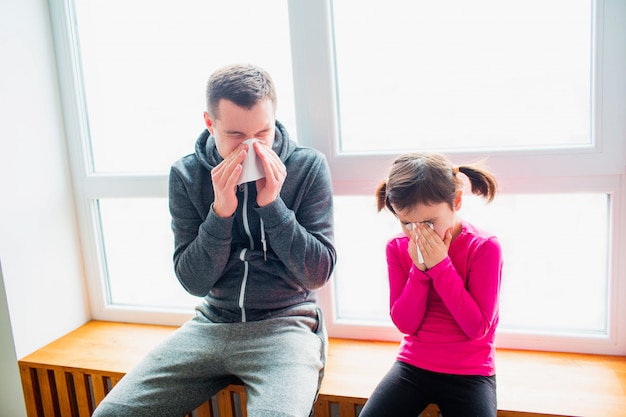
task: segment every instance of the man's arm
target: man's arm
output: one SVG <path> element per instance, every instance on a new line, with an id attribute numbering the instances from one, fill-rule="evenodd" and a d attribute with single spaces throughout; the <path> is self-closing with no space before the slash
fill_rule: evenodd
<path id="1" fill-rule="evenodd" d="M 336 255 L 334 244 L 333 201 L 330 171 L 325 160 L 322 156 L 318 156 L 300 184 L 297 193 L 301 197 L 294 206 L 293 210 L 287 207 L 284 201 L 280 197 L 265 207 L 257 207 L 256 210 L 264 221 L 269 246 L 286 267 L 296 278 L 302 286 L 308 289 L 316 289 L 324 285 L 330 277 L 335 265 Z M 293 169 L 304 169 L 300 166 Z"/>
<path id="2" fill-rule="evenodd" d="M 188 188 L 193 186 L 191 182 L 183 180 L 184 173 L 173 166 L 170 173 L 169 184 L 169 204 L 172 221 L 171 225 L 174 234 L 175 248 L 173 257 L 176 276 L 184 288 L 191 294 L 197 296 L 204 296 L 209 292 L 221 275 L 230 255 L 231 233 L 233 218 L 221 218 L 214 213 L 212 206 L 204 219 L 193 201 L 201 201 L 199 197 L 193 200 L 189 193 L 200 193 L 201 184 L 195 184 L 198 189 Z"/>

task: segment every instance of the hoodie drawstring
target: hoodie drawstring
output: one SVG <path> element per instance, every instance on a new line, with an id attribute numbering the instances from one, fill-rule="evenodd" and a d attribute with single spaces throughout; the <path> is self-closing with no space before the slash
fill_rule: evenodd
<path id="1" fill-rule="evenodd" d="M 260 225 L 261 241 L 263 249 L 264 259 L 266 262 L 267 260 L 267 245 L 265 236 L 264 223 L 262 217 L 260 220 Z"/>

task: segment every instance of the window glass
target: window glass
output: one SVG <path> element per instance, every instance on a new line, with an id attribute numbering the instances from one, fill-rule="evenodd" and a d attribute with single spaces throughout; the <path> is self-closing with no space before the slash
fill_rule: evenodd
<path id="1" fill-rule="evenodd" d="M 414 149 L 418 140 L 420 149 L 442 149 L 446 150 L 567 147 L 591 145 L 591 74 L 592 8 L 589 0 L 526 0 L 520 1 L 479 0 L 471 1 L 457 0 L 445 1 L 365 0 L 355 3 L 343 1 L 332 1 L 335 57 L 340 118 L 340 150 L 345 153 L 381 151 L 401 151 Z"/>
<path id="2" fill-rule="evenodd" d="M 206 108 L 204 90 L 209 75 L 217 68 L 232 63 L 248 62 L 261 66 L 271 74 L 277 87 L 278 101 L 277 117 L 295 134 L 295 121 L 288 19 L 286 1 L 261 2 L 253 0 L 217 1 L 193 0 L 113 0 L 109 1 L 75 0 L 85 96 L 89 118 L 93 170 L 97 172 L 167 172 L 174 159 L 192 152 L 195 140 L 204 128 L 202 113 Z"/>
<path id="3" fill-rule="evenodd" d="M 334 200 L 335 218 L 335 242 L 338 258 L 333 281 L 335 288 L 335 311 L 338 320 L 376 321 L 389 322 L 389 308 L 387 270 L 385 255 L 385 247 L 388 239 L 402 231 L 394 216 L 387 211 L 377 212 L 375 197 L 371 196 L 336 196 Z"/>
<path id="4" fill-rule="evenodd" d="M 504 268 L 502 282 L 500 307 L 501 319 L 499 329 L 557 333 L 607 334 L 608 305 L 607 297 L 609 238 L 609 199 L 606 194 L 596 193 L 498 195 L 492 204 L 486 205 L 483 200 L 466 192 L 459 215 L 475 225 L 498 236 L 503 250 Z M 338 320 L 357 321 L 369 319 L 390 324 L 385 245 L 388 240 L 401 232 L 400 225 L 387 210 L 377 214 L 374 196 L 341 196 L 335 198 L 337 224 L 336 229 L 337 252 L 341 254 L 335 276 L 335 309 Z"/>
<path id="5" fill-rule="evenodd" d="M 179 283 L 175 277 L 172 259 L 174 245 L 167 199 L 159 198 L 119 198 L 115 199 L 99 199 L 98 204 L 101 222 L 102 241 L 105 254 L 109 304 L 118 306 L 122 305 L 133 306 L 182 309 L 192 311 L 199 299 L 188 294 Z"/>
<path id="6" fill-rule="evenodd" d="M 598 0 L 492 0 L 429 2 L 423 0 L 287 2 L 180 0 L 62 0 L 50 2 L 61 89 L 92 312 L 97 318 L 173 324 L 198 302 L 177 283 L 172 264 L 173 242 L 167 205 L 167 171 L 174 160 L 193 151 L 196 138 L 203 129 L 206 78 L 218 67 L 233 62 L 252 62 L 270 71 L 279 94 L 277 118 L 305 143 L 324 152 L 332 170 L 338 262 L 331 285 L 321 288 L 320 295 L 331 337 L 397 338 L 389 318 L 385 242 L 401 230 L 395 218 L 387 212 L 377 213 L 371 189 L 384 177 L 395 155 L 407 151 L 441 151 L 456 159 L 486 158 L 505 187 L 491 206 L 466 193 L 461 216 L 500 237 L 504 253 L 500 330 L 524 339 L 521 348 L 554 348 L 537 335 L 556 335 L 562 349 L 583 350 L 569 341 L 600 342 L 602 353 L 623 351 L 622 293 L 623 275 L 619 261 L 623 232 L 623 111 L 624 15 L 618 2 Z"/>

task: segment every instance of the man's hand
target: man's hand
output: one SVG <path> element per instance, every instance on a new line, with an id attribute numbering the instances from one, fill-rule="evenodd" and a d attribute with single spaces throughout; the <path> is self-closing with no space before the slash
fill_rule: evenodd
<path id="1" fill-rule="evenodd" d="M 258 156 L 261 160 L 265 174 L 265 178 L 262 178 L 256 181 L 257 193 L 257 206 L 263 207 L 273 202 L 278 196 L 281 190 L 287 175 L 286 168 L 278 156 L 273 150 L 259 142 L 255 142 L 252 147 L 255 149 L 250 149 L 251 152 L 256 151 Z"/>
<path id="2" fill-rule="evenodd" d="M 215 194 L 214 199 L 213 209 L 217 216 L 225 218 L 230 217 L 235 213 L 238 203 L 236 192 L 237 183 L 242 171 L 242 163 L 247 153 L 247 149 L 247 145 L 239 145 L 233 152 L 211 171 L 211 175 Z M 255 151 L 251 149 L 249 151 Z"/>

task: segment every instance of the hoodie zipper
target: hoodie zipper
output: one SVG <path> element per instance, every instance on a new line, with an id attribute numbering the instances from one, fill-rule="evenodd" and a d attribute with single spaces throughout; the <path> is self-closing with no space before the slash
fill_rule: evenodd
<path id="1" fill-rule="evenodd" d="M 242 322 L 246 322 L 246 312 L 244 306 L 249 269 L 249 262 L 245 260 L 245 256 L 248 250 L 247 247 L 241 250 L 239 257 L 241 261 L 244 262 L 244 273 L 240 290 L 238 305 L 241 311 Z M 250 246 L 250 250 L 254 250 L 255 247 L 254 242 L 250 228 L 248 214 L 248 198 L 249 200 L 248 183 L 239 184 L 239 189 L 243 194 L 243 201 L 242 220 L 245 231 L 249 239 Z M 264 258 L 267 262 L 267 244 L 264 226 L 263 219 L 260 219 L 260 226 L 261 240 Z"/>
<path id="2" fill-rule="evenodd" d="M 238 305 L 241 310 L 241 321 L 246 323 L 246 313 L 244 305 L 245 299 L 245 293 L 247 285 L 249 267 L 249 263 L 245 259 L 247 249 L 245 248 L 240 251 L 240 260 L 244 262 L 244 273 L 240 290 Z M 248 185 L 244 183 L 239 186 L 239 190 L 243 192 L 243 206 L 242 215 L 244 228 L 249 239 L 250 245 L 250 249 L 254 250 L 254 241 L 250 231 L 248 215 Z"/>

